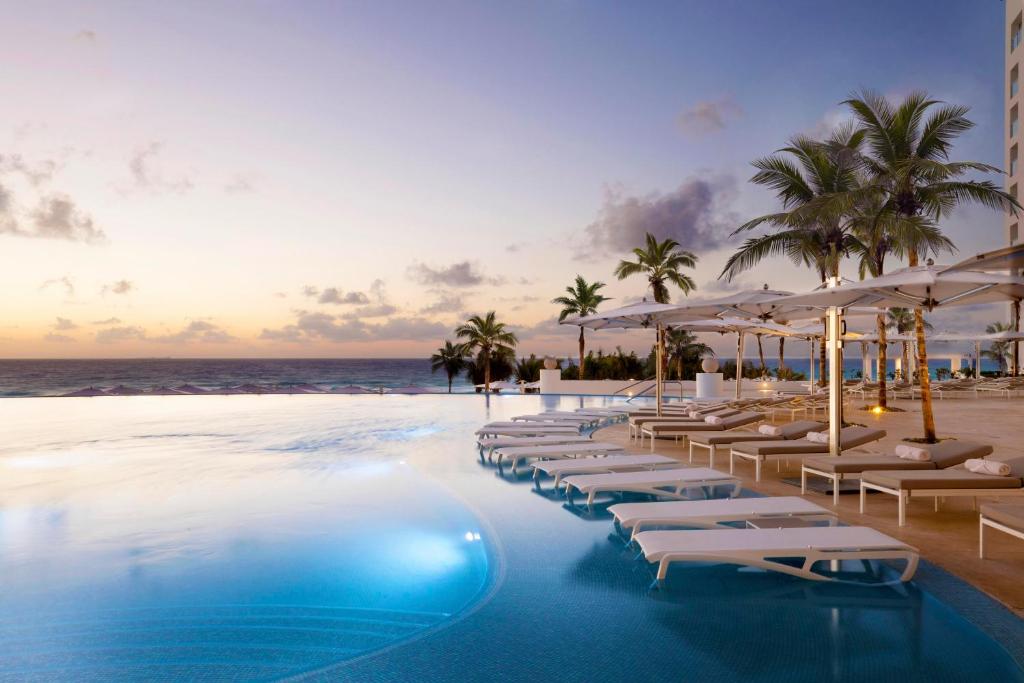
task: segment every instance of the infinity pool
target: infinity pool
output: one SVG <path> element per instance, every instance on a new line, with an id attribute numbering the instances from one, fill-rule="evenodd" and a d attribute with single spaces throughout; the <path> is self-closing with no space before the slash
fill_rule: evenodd
<path id="1" fill-rule="evenodd" d="M 673 575 L 669 591 L 648 592 L 649 570 L 609 537 L 609 520 L 585 518 L 478 463 L 471 434 L 482 422 L 546 408 L 579 408 L 584 399 L 548 397 L 410 396 L 179 396 L 84 399 L 6 399 L 0 408 L 0 680 L 269 680 L 293 677 L 351 681 L 856 680 L 1024 680 L 1010 652 L 931 593 L 927 583 L 888 587 L 820 585 L 789 577 L 720 566 L 684 568 Z M 985 597 L 926 565 L 922 570 L 1002 629 L 1004 642 L 1021 642 L 1020 621 Z"/>

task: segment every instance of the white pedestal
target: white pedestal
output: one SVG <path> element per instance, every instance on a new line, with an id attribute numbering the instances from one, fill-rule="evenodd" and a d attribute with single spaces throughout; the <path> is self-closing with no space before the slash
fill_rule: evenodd
<path id="1" fill-rule="evenodd" d="M 695 398 L 702 399 L 717 398 L 725 395 L 724 388 L 724 377 L 722 373 L 696 373 L 696 391 Z"/>
<path id="2" fill-rule="evenodd" d="M 561 369 L 540 369 L 540 393 L 545 394 L 560 393 L 561 373 Z"/>

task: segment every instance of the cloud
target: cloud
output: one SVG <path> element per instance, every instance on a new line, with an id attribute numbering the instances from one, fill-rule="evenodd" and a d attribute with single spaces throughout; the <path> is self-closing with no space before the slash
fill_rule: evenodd
<path id="1" fill-rule="evenodd" d="M 136 326 L 117 326 L 98 331 L 95 336 L 95 341 L 102 344 L 117 343 L 125 341 L 142 340 L 146 339 L 146 333 L 143 328 Z"/>
<path id="2" fill-rule="evenodd" d="M 129 161 L 129 169 L 131 173 L 135 188 L 159 192 L 163 191 L 181 194 L 194 188 L 192 181 L 185 176 L 176 180 L 166 179 L 159 170 L 154 168 L 154 162 L 161 152 L 163 143 L 152 141 L 149 145 L 136 151 Z"/>
<path id="3" fill-rule="evenodd" d="M 224 191 L 229 194 L 241 194 L 254 192 L 254 188 L 250 180 L 239 174 L 235 174 L 224 186 Z"/>
<path id="4" fill-rule="evenodd" d="M 338 343 L 392 340 L 418 340 L 438 338 L 449 331 L 447 325 L 420 317 L 401 317 L 393 318 L 379 324 L 367 324 L 362 320 L 320 312 L 298 311 L 295 323 L 276 329 L 264 329 L 258 337 L 263 340 L 293 342 L 325 341 Z"/>
<path id="5" fill-rule="evenodd" d="M 53 286 L 63 286 L 66 297 L 72 297 L 75 293 L 75 287 L 72 281 L 67 275 L 63 277 L 50 279 L 43 282 L 38 288 L 39 291 L 44 291 Z"/>
<path id="6" fill-rule="evenodd" d="M 384 317 L 392 315 L 398 311 L 397 307 L 384 302 L 358 308 L 352 311 L 345 313 L 341 317 L 345 319 L 352 320 L 367 318 Z"/>
<path id="7" fill-rule="evenodd" d="M 57 331 L 70 331 L 78 328 L 79 326 L 69 319 L 61 317 L 57 317 L 53 329 Z"/>
<path id="8" fill-rule="evenodd" d="M 651 233 L 659 239 L 673 238 L 686 250 L 697 251 L 717 249 L 729 242 L 729 234 L 739 223 L 739 219 L 730 206 L 735 197 L 737 184 L 731 175 L 687 179 L 675 190 L 666 194 L 654 192 L 642 197 L 627 196 L 619 189 L 608 189 L 596 220 L 585 228 L 577 250 L 576 259 L 592 260 L 599 256 L 624 255 L 630 250 L 643 244 L 646 233 Z"/>
<path id="9" fill-rule="evenodd" d="M 153 342 L 181 344 L 197 342 L 202 343 L 223 343 L 235 340 L 236 338 L 220 327 L 206 320 L 194 320 L 178 332 L 146 339 Z"/>
<path id="10" fill-rule="evenodd" d="M 54 332 L 50 332 L 43 337 L 44 341 L 58 343 L 71 343 L 76 341 L 74 338 L 68 335 L 61 334 Z"/>
<path id="11" fill-rule="evenodd" d="M 490 278 L 481 273 L 476 264 L 466 260 L 449 265 L 435 268 L 422 263 L 414 263 L 407 268 L 407 277 L 417 283 L 426 286 L 470 287 L 485 284 L 500 285 L 504 281 L 501 277 Z"/>
<path id="12" fill-rule="evenodd" d="M 121 279 L 108 285 L 104 285 L 101 291 L 101 294 L 105 295 L 109 292 L 118 295 L 123 295 L 132 291 L 136 288 L 133 282 L 125 279 Z"/>
<path id="13" fill-rule="evenodd" d="M 90 216 L 80 211 L 72 200 L 67 195 L 52 195 L 41 198 L 37 208 L 29 214 L 30 224 L 26 229 L 14 218 L 11 208 L 12 204 L 10 192 L 0 186 L 0 234 L 8 234 L 22 237 L 79 241 L 91 244 L 101 244 L 106 242 L 106 234 L 96 226 Z"/>
<path id="14" fill-rule="evenodd" d="M 304 285 L 301 290 L 302 295 L 306 297 L 314 297 L 318 296 L 319 292 L 318 288 L 314 286 L 308 285 Z"/>
<path id="15" fill-rule="evenodd" d="M 341 290 L 335 287 L 330 287 L 324 289 L 319 295 L 317 302 L 323 304 L 336 304 L 340 305 L 349 304 L 368 304 L 370 301 L 369 297 L 363 292 L 354 291 L 343 294 Z"/>
<path id="16" fill-rule="evenodd" d="M 511 243 L 505 246 L 505 251 L 509 253 L 518 253 L 527 246 L 525 242 L 519 242 L 515 243 Z"/>
<path id="17" fill-rule="evenodd" d="M 288 293 L 279 291 L 273 293 L 273 297 L 283 299 L 288 297 Z"/>
<path id="18" fill-rule="evenodd" d="M 79 31 L 74 35 L 74 39 L 77 41 L 92 43 L 96 42 L 97 38 L 96 31 L 85 29 Z"/>
<path id="19" fill-rule="evenodd" d="M 692 135 L 708 134 L 723 130 L 729 122 L 743 116 L 743 110 L 735 101 L 732 96 L 727 96 L 714 100 L 700 101 L 681 113 L 678 120 L 679 125 L 683 132 Z"/>
<path id="20" fill-rule="evenodd" d="M 459 312 L 465 308 L 463 297 L 460 295 L 452 293 L 442 293 L 435 302 L 421 309 L 420 312 L 426 314 L 448 313 Z"/>
<path id="21" fill-rule="evenodd" d="M 17 173 L 21 175 L 33 186 L 38 186 L 51 180 L 58 169 L 58 162 L 48 159 L 32 164 L 28 162 L 19 154 L 11 154 L 9 155 L 0 155 L 0 173 Z"/>
<path id="22" fill-rule="evenodd" d="M 122 323 L 121 319 L 116 317 L 112 317 L 104 320 L 91 321 L 91 325 L 116 325 Z"/>

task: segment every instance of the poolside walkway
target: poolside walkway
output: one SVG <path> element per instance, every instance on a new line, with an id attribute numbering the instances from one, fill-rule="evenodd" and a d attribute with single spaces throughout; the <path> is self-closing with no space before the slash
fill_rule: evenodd
<path id="1" fill-rule="evenodd" d="M 897 500 L 894 496 L 870 495 L 866 514 L 860 514 L 857 494 L 843 494 L 837 509 L 842 523 L 869 526 L 914 545 L 927 560 L 964 579 L 1024 617 L 1024 583 L 1020 580 L 1024 567 L 1024 541 L 993 530 L 986 530 L 986 559 L 978 559 L 978 517 L 969 498 L 948 498 L 938 513 L 934 512 L 932 499 L 913 499 L 908 509 L 907 525 L 901 529 L 897 523 Z M 1024 400 L 982 398 L 935 400 L 935 413 L 939 436 L 972 440 L 993 445 L 995 460 L 1024 455 Z M 918 437 L 921 433 L 920 403 L 902 400 L 891 404 L 908 412 L 876 415 L 855 408 L 867 402 L 854 399 L 847 403 L 846 420 L 886 429 L 886 439 L 858 450 L 888 454 L 905 437 Z M 752 463 L 737 463 L 736 474 L 743 478 L 743 487 L 768 495 L 799 495 L 799 488 L 783 482 L 783 478 L 799 478 L 800 462 L 793 461 L 779 473 L 770 463 L 764 468 L 761 483 L 754 484 Z M 688 449 L 680 447 L 672 440 L 658 440 L 656 452 L 687 461 Z M 629 444 L 625 425 L 616 425 L 599 431 L 601 440 Z M 811 492 L 807 498 L 831 508 L 831 497 Z M 727 457 L 715 466 L 725 472 L 728 468 Z M 636 452 L 650 452 L 649 447 L 629 449 Z M 706 465 L 706 458 L 694 463 Z"/>

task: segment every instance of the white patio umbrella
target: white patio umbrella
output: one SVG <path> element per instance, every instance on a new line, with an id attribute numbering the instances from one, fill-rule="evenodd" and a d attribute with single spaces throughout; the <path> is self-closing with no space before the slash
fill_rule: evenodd
<path id="1" fill-rule="evenodd" d="M 981 344 L 986 341 L 1011 341 L 1018 342 L 1024 339 L 1024 332 L 1006 330 L 1001 332 L 972 334 L 968 333 L 945 332 L 929 337 L 930 341 L 943 342 L 951 342 L 970 341 L 974 342 L 974 349 L 976 362 L 975 367 L 975 378 L 980 378 L 980 372 Z"/>
<path id="2" fill-rule="evenodd" d="M 841 353 L 841 327 L 843 310 L 854 306 L 907 307 L 930 310 L 945 306 L 1002 302 L 1024 298 L 1024 278 L 1004 274 L 957 269 L 946 266 L 936 266 L 929 261 L 928 265 L 901 269 L 879 277 L 857 282 L 832 282 L 828 288 L 790 297 L 787 303 L 828 309 L 828 335 L 829 355 L 832 366 L 830 370 L 830 453 L 837 456 L 841 451 L 840 434 L 842 419 L 841 369 L 838 364 Z M 932 418 L 930 388 L 927 373 L 921 373 L 922 410 L 927 436 L 928 426 Z M 927 362 L 927 352 L 919 354 L 922 365 Z"/>
<path id="3" fill-rule="evenodd" d="M 662 411 L 662 341 L 663 327 L 659 317 L 673 311 L 678 317 L 685 319 L 687 314 L 678 313 L 679 305 L 671 304 L 664 304 L 643 300 L 639 302 L 588 316 L 563 320 L 561 324 L 574 325 L 596 330 L 605 329 L 644 329 L 652 327 L 656 328 L 656 409 L 659 416 Z"/>
<path id="4" fill-rule="evenodd" d="M 796 336 L 792 328 L 772 322 L 748 318 L 730 317 L 674 322 L 673 327 L 699 332 L 737 333 L 736 383 L 735 396 L 739 400 L 742 390 L 743 342 L 745 334 L 763 334 L 786 337 Z"/>

